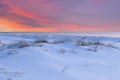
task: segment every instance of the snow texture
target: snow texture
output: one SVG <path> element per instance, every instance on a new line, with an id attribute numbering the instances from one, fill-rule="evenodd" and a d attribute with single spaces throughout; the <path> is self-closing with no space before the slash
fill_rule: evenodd
<path id="1" fill-rule="evenodd" d="M 63 33 L 62 34 L 58 33 L 0 33 L 0 80 L 120 80 L 120 37 L 106 36 L 95 36 L 80 35 L 76 35 L 72 33 L 67 34 Z"/>

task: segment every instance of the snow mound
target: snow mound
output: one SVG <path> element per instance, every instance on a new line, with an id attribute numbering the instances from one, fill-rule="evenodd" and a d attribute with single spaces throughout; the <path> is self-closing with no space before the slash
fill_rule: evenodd
<path id="1" fill-rule="evenodd" d="M 2 33 L 0 37 L 0 80 L 120 80 L 120 75 L 119 77 L 120 71 L 120 63 L 119 65 L 120 59 L 120 38 L 110 37 L 106 37 L 86 36 L 80 36 L 76 35 L 72 36 L 68 35 L 52 35 L 36 33 L 37 34 L 27 33 L 12 33 L 6 34 L 8 33 Z"/>

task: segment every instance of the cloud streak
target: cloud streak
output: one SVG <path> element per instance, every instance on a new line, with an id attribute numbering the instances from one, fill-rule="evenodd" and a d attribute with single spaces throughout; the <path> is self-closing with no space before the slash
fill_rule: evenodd
<path id="1" fill-rule="evenodd" d="M 16 14 L 12 12 L 11 11 L 12 8 L 2 2 L 0 2 L 0 18 L 5 18 L 6 19 L 14 22 L 20 24 L 27 26 L 36 27 L 42 27 L 42 25 L 40 25 L 40 22 L 34 19 L 32 19 L 28 17 Z"/>
<path id="2" fill-rule="evenodd" d="M 57 31 L 55 32 L 64 31 L 64 32 L 79 31 L 120 31 L 120 22 L 119 24 L 120 18 L 120 13 L 119 9 L 120 5 L 119 6 L 120 1 L 118 0 L 112 1 L 114 0 L 1 0 L 5 2 L 0 2 L 0 26 L 1 24 L 0 29 L 8 31 L 31 31 Z"/>

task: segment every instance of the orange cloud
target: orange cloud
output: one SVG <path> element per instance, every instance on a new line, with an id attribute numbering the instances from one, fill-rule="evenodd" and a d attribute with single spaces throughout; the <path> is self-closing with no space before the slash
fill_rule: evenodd
<path id="1" fill-rule="evenodd" d="M 112 27 L 108 26 L 91 26 L 79 25 L 75 22 L 75 24 L 74 21 L 74 19 L 70 18 L 73 22 L 73 24 L 71 21 L 71 23 L 66 21 L 65 23 L 64 20 L 64 15 L 59 16 L 59 13 L 57 16 L 55 12 L 57 12 L 55 11 L 61 12 L 63 11 L 58 11 L 57 9 L 55 6 L 55 4 L 51 4 L 51 2 L 47 1 L 49 2 L 43 2 L 46 0 L 25 0 L 30 4 L 29 7 L 31 6 L 31 8 L 29 9 L 33 9 L 33 11 L 31 14 L 29 11 L 30 10 L 23 9 L 22 8 L 11 3 L 7 2 L 7 0 L 5 0 L 7 4 L 5 4 L 1 3 L 0 10 L 0 31 L 12 32 L 13 31 L 18 32 L 16 31 L 27 32 L 73 32 L 86 31 L 90 32 L 91 31 L 110 31 L 115 30 Z M 34 13 L 34 9 L 31 5 L 34 5 L 36 9 L 36 5 L 37 7 L 36 11 L 41 10 L 41 14 L 39 11 L 38 14 L 39 15 L 35 15 L 38 13 Z M 104 1 L 102 0 L 90 0 L 94 2 L 92 3 L 100 3 Z M 47 17 L 45 17 L 41 15 L 42 11 L 46 13 L 47 13 L 49 14 L 45 16 Z M 63 22 L 59 21 L 58 17 L 61 17 L 60 20 L 63 16 Z M 48 13 L 54 13 L 55 14 L 50 14 Z M 24 7 L 26 7 L 25 4 Z M 50 16 L 50 17 L 47 16 L 51 15 Z M 84 18 L 83 15 L 82 18 Z M 77 18 L 78 19 L 79 22 L 79 18 Z M 66 15 L 67 17 L 67 14 Z M 78 20 L 75 20 L 76 21 Z"/>
<path id="2" fill-rule="evenodd" d="M 75 24 L 68 24 L 58 23 L 54 25 L 54 28 L 59 32 L 97 32 L 102 31 L 100 32 L 109 31 L 113 31 L 114 29 L 112 27 L 108 26 L 88 26 Z M 118 30 L 119 30 L 119 29 L 118 28 Z"/>
<path id="3" fill-rule="evenodd" d="M 1 21 L 0 19 L 1 24 L 0 25 L 0 29 L 3 29 L 1 30 L 0 31 L 9 32 L 55 32 L 56 30 L 55 29 L 51 27 L 46 27 L 48 26 L 44 27 L 36 27 L 32 28 L 34 27 L 29 27 L 18 24 L 15 23 L 4 19 L 2 19 Z"/>
<path id="4" fill-rule="evenodd" d="M 25 26 L 18 24 L 15 23 L 11 21 L 9 21 L 5 19 L 1 19 L 0 22 L 1 22 L 0 27 L 0 29 L 3 29 L 1 30 L 0 31 L 9 32 L 76 32 L 85 31 L 90 32 L 95 31 L 93 32 L 98 31 L 105 31 L 109 29 L 109 31 L 112 31 L 113 29 L 109 27 L 106 27 L 105 25 L 104 29 L 102 26 L 102 29 L 99 25 L 99 27 L 94 26 L 96 27 L 84 26 L 82 26 L 74 24 L 66 24 L 58 23 L 60 24 L 57 23 L 52 26 L 40 27 L 33 27 Z"/>

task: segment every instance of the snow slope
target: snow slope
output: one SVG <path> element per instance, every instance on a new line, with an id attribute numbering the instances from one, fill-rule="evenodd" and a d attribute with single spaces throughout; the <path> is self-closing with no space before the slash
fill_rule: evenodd
<path id="1" fill-rule="evenodd" d="M 42 33 L 42 34 L 38 33 L 34 34 L 30 33 L 1 33 L 0 36 L 0 80 L 120 80 L 120 38 L 118 37 L 106 37 L 86 36 L 80 36 L 76 35 L 72 36 L 68 35 L 58 35 L 46 34 Z"/>

